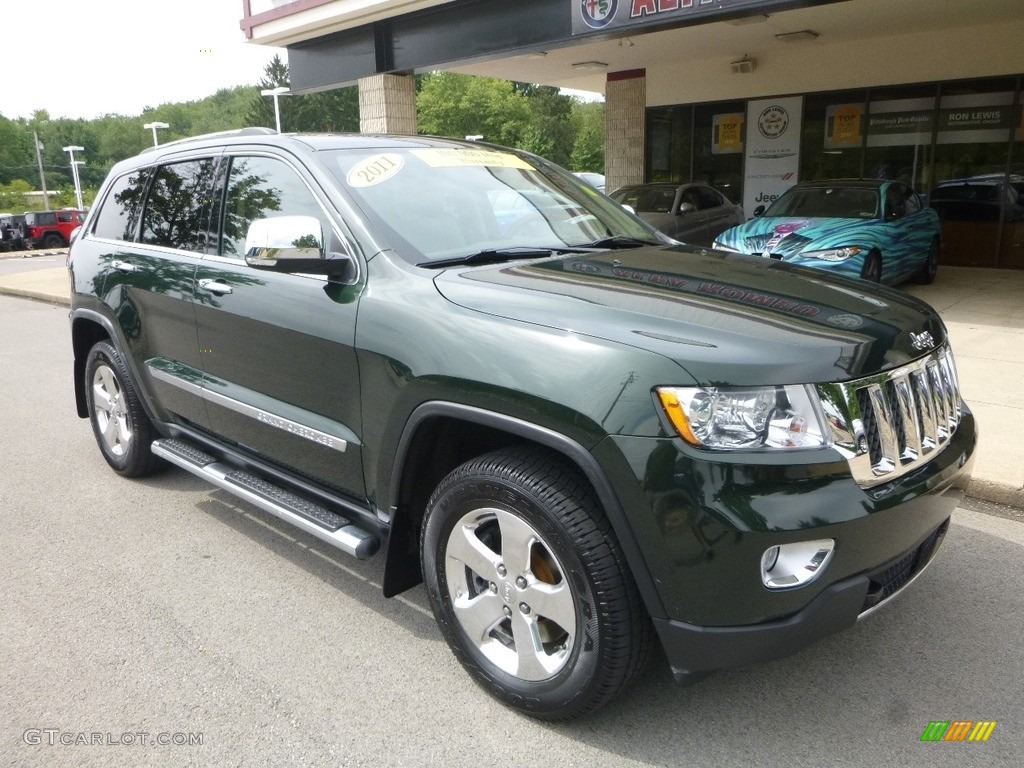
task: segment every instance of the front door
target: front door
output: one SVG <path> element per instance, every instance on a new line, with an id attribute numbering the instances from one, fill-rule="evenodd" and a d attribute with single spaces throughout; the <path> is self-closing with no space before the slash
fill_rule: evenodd
<path id="1" fill-rule="evenodd" d="M 337 237 L 322 194 L 298 166 L 277 156 L 236 154 L 223 164 L 217 199 L 221 202 L 219 245 L 197 269 L 195 303 L 200 357 L 205 375 L 207 405 L 214 432 L 255 455 L 363 502 L 365 494 L 362 472 L 361 419 L 357 361 L 354 349 L 355 327 L 360 285 L 340 286 L 319 277 L 277 273 L 251 268 L 244 262 L 245 236 L 251 221 L 283 215 L 313 216 L 320 220 L 328 244 Z"/>

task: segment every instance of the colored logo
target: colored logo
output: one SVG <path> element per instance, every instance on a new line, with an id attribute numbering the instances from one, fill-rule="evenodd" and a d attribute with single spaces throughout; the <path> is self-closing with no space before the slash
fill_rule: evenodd
<path id="1" fill-rule="evenodd" d="M 597 29 L 602 28 L 612 21 L 616 13 L 618 0 L 580 0 L 580 6 L 582 13 L 583 20 L 589 27 Z"/>
<path id="2" fill-rule="evenodd" d="M 774 228 L 772 237 L 768 240 L 765 246 L 766 249 L 763 255 L 770 255 L 770 251 L 781 243 L 785 237 L 810 225 L 812 223 L 808 220 L 792 220 L 781 223 Z"/>
<path id="3" fill-rule="evenodd" d="M 776 139 L 783 135 L 788 127 L 789 121 L 788 111 L 784 107 L 776 105 L 772 105 L 764 109 L 759 116 L 757 121 L 759 131 L 765 138 L 772 139 Z"/>
<path id="4" fill-rule="evenodd" d="M 921 742 L 956 741 L 982 742 L 988 740 L 997 725 L 997 721 L 930 721 L 920 738 Z"/>

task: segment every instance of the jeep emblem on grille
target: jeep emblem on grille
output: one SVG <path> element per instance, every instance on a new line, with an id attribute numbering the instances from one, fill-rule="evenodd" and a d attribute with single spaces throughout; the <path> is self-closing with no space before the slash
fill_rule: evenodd
<path id="1" fill-rule="evenodd" d="M 919 334 L 910 333 L 911 344 L 913 348 L 919 351 L 924 351 L 934 347 L 935 343 L 933 338 L 928 331 L 924 331 Z"/>

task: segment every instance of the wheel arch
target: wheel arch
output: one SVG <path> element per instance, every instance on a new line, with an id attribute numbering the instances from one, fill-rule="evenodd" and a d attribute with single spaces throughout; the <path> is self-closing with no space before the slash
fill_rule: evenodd
<path id="1" fill-rule="evenodd" d="M 620 545 L 635 583 L 649 614 L 656 617 L 665 615 L 664 607 L 621 503 L 604 469 L 589 450 L 572 438 L 551 429 L 509 415 L 447 401 L 430 401 L 417 407 L 407 421 L 397 446 L 389 490 L 391 527 L 386 548 L 383 588 L 385 596 L 391 597 L 422 582 L 419 548 L 419 530 L 427 502 L 434 489 L 449 472 L 475 456 L 502 447 L 531 444 L 549 449 L 577 468 L 589 482 L 604 510 Z M 445 440 L 456 427 L 459 431 L 458 440 Z"/>
<path id="2" fill-rule="evenodd" d="M 88 410 L 85 391 L 84 376 L 87 356 L 90 350 L 97 342 L 106 340 L 118 347 L 112 323 L 101 314 L 88 310 L 77 309 L 71 312 L 74 388 L 77 413 L 80 418 L 88 418 Z"/>

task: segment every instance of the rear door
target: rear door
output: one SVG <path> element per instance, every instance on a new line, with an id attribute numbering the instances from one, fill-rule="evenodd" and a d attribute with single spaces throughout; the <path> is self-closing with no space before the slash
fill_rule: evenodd
<path id="1" fill-rule="evenodd" d="M 201 371 L 192 300 L 195 272 L 207 245 L 210 215 L 210 202 L 217 157 L 209 156 L 176 161 L 127 174 L 114 182 L 104 200 L 88 238 L 91 247 L 100 248 L 96 291 L 114 316 L 123 335 L 122 345 L 136 376 L 141 379 L 144 391 L 156 393 L 159 419 L 205 427 L 208 418 L 201 394 Z"/>
<path id="2" fill-rule="evenodd" d="M 708 245 L 714 241 L 723 231 L 743 222 L 737 215 L 734 207 L 723 195 L 713 188 L 701 186 L 696 189 L 701 202 L 701 210 L 705 215 L 707 230 Z"/>
<path id="3" fill-rule="evenodd" d="M 328 196 L 302 166 L 290 156 L 261 151 L 226 155 L 218 183 L 220 241 L 197 269 L 195 303 L 199 343 L 212 430 L 222 438 L 259 457 L 362 502 L 366 499 L 362 472 L 361 419 L 357 363 L 354 348 L 356 313 L 361 285 L 340 285 L 315 276 L 279 273 L 251 268 L 244 261 L 246 232 L 253 220 L 297 215 L 317 217 L 332 251 L 343 248 Z"/>

